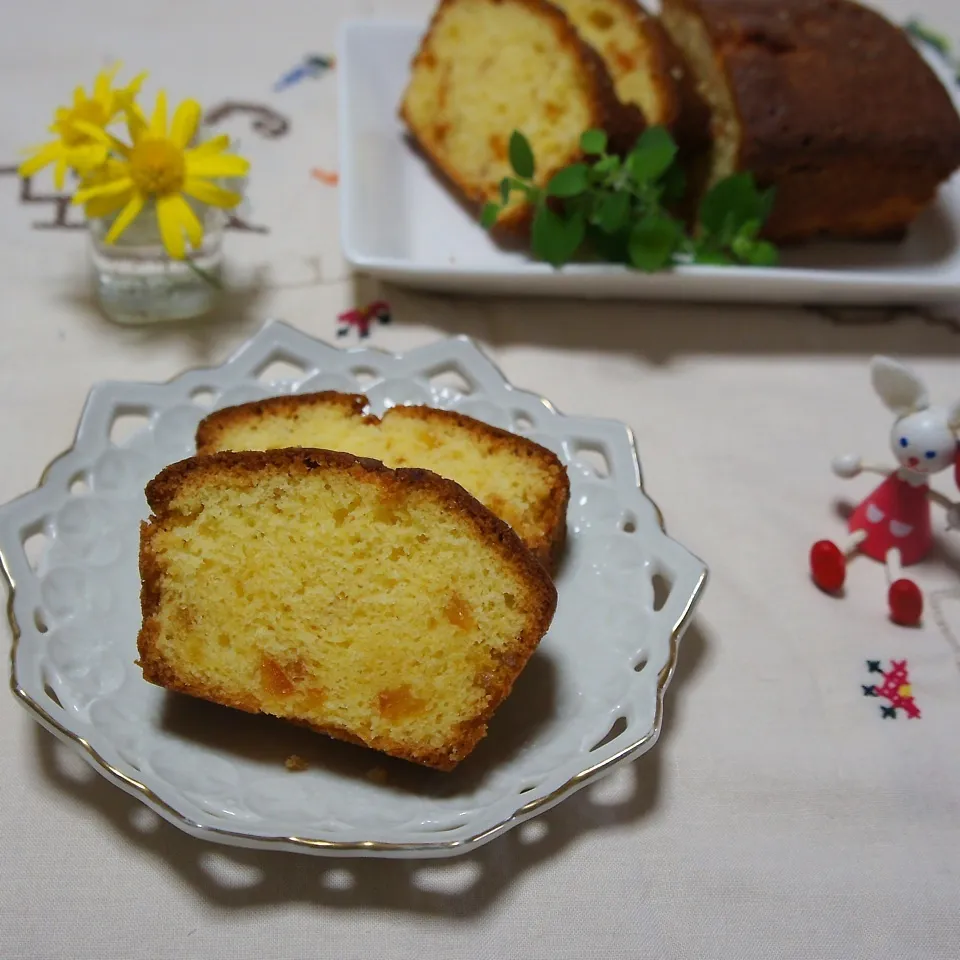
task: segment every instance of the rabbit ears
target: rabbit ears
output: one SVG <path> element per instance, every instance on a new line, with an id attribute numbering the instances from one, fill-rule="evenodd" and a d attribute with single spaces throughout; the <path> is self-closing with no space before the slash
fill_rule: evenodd
<path id="1" fill-rule="evenodd" d="M 928 408 L 930 404 L 926 387 L 916 374 L 904 365 L 888 357 L 876 356 L 871 362 L 871 378 L 874 389 L 888 408 L 898 416 L 902 416 Z M 960 430 L 960 401 L 956 401 L 947 411 L 949 426 L 955 430 Z"/>
<path id="2" fill-rule="evenodd" d="M 875 356 L 871 362 L 871 378 L 874 389 L 886 406 L 898 416 L 902 416 L 927 408 L 929 404 L 928 393 L 922 381 L 906 366 L 891 358 L 883 356 Z"/>

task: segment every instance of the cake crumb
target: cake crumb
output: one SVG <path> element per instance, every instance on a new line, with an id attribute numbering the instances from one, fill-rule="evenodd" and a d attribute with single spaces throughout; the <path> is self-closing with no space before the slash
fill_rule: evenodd
<path id="1" fill-rule="evenodd" d="M 309 767 L 309 763 L 297 754 L 292 754 L 285 760 L 285 767 L 289 770 L 295 772 L 306 771 Z"/>
<path id="2" fill-rule="evenodd" d="M 388 776 L 387 771 L 381 767 L 373 767 L 366 774 L 367 779 L 373 783 L 378 784 L 383 784 L 387 782 Z"/>

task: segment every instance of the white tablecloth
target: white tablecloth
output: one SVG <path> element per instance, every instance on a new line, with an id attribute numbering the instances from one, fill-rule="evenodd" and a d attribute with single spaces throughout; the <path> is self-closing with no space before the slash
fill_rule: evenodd
<path id="1" fill-rule="evenodd" d="M 336 342 L 336 315 L 382 296 L 392 305 L 393 324 L 372 328 L 370 343 L 399 350 L 462 331 L 480 339 L 515 383 L 548 396 L 564 412 L 624 419 L 636 430 L 648 489 L 665 513 L 671 533 L 710 563 L 713 579 L 683 644 L 660 743 L 642 759 L 544 815 L 545 835 L 511 833 L 465 859 L 430 864 L 342 861 L 226 849 L 191 840 L 100 778 L 32 721 L 10 696 L 0 698 L 0 956 L 14 958 L 481 958 L 771 958 L 956 960 L 960 953 L 960 534 L 943 534 L 943 512 L 934 512 L 942 546 L 915 574 L 929 596 L 923 627 L 900 629 L 886 619 L 884 572 L 866 559 L 853 564 L 845 600 L 822 596 L 808 581 L 805 558 L 812 540 L 843 533 L 834 498 L 865 496 L 869 480 L 839 481 L 829 470 L 831 456 L 849 451 L 884 460 L 890 419 L 869 388 L 867 362 L 873 352 L 895 353 L 914 364 L 943 403 L 960 395 L 960 306 L 942 317 L 792 309 L 461 299 L 423 295 L 348 277 L 338 251 L 335 189 L 309 172 L 336 168 L 335 72 L 276 93 L 272 85 L 307 53 L 331 53 L 337 24 L 346 15 L 426 16 L 429 3 L 314 0 L 149 2 L 35 0 L 7 7 L 0 37 L 0 82 L 4 91 L 0 167 L 16 164 L 18 148 L 37 140 L 49 106 L 115 56 L 209 105 L 234 104 L 222 121 L 255 163 L 246 222 L 269 232 L 232 231 L 228 237 L 232 291 L 217 321 L 189 328 L 121 329 L 101 318 L 87 291 L 84 234 L 55 224 L 56 202 L 18 202 L 20 183 L 10 172 L 0 175 L 2 501 L 31 488 L 47 461 L 68 445 L 87 389 L 99 379 L 164 380 L 186 366 L 218 362 L 271 315 Z M 884 717 L 881 700 L 863 695 L 882 669 L 905 659 L 920 718 Z M 948 0 L 885 5 L 900 20 L 915 12 L 960 39 L 960 7 Z M 266 138 L 250 125 L 258 116 L 276 133 Z M 30 198 L 50 192 L 37 178 Z"/>

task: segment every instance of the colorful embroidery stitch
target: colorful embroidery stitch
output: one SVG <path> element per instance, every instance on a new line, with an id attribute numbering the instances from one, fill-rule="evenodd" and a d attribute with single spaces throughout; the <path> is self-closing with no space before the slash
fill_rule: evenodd
<path id="1" fill-rule="evenodd" d="M 347 311 L 338 315 L 338 322 L 337 337 L 346 337 L 352 328 L 356 329 L 361 340 L 369 337 L 371 325 L 374 320 L 378 321 L 382 324 L 389 324 L 391 320 L 389 304 L 385 301 L 374 301 L 365 307 Z"/>
<path id="2" fill-rule="evenodd" d="M 889 705 L 880 705 L 881 719 L 896 719 L 899 715 L 897 711 L 902 710 L 909 719 L 921 718 L 921 712 L 914 699 L 909 679 L 907 660 L 891 660 L 888 670 L 883 670 L 880 660 L 867 660 L 868 673 L 880 673 L 884 681 L 879 684 L 863 684 L 862 688 L 864 696 L 880 698 L 887 701 Z"/>
<path id="3" fill-rule="evenodd" d="M 339 174 L 335 171 L 329 171 L 319 167 L 315 167 L 310 170 L 310 176 L 314 179 L 323 184 L 329 186 L 336 186 L 339 182 Z"/>
<path id="4" fill-rule="evenodd" d="M 274 86 L 274 92 L 280 92 L 308 78 L 316 79 L 322 76 L 335 66 L 335 58 L 331 56 L 315 55 L 307 55 L 299 65 L 285 74 Z"/>

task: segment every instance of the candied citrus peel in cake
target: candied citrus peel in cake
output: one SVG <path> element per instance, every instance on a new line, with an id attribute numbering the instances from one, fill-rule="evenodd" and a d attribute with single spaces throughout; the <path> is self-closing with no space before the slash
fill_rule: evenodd
<path id="1" fill-rule="evenodd" d="M 552 580 L 511 529 L 453 482 L 421 469 L 390 470 L 378 462 L 324 450 L 284 449 L 264 452 L 228 452 L 193 458 L 167 467 L 146 488 L 152 516 L 141 528 L 142 625 L 137 644 L 144 678 L 163 687 L 246 711 L 268 713 L 388 754 L 442 770 L 455 768 L 485 735 L 488 722 L 549 627 L 557 602 Z"/>

